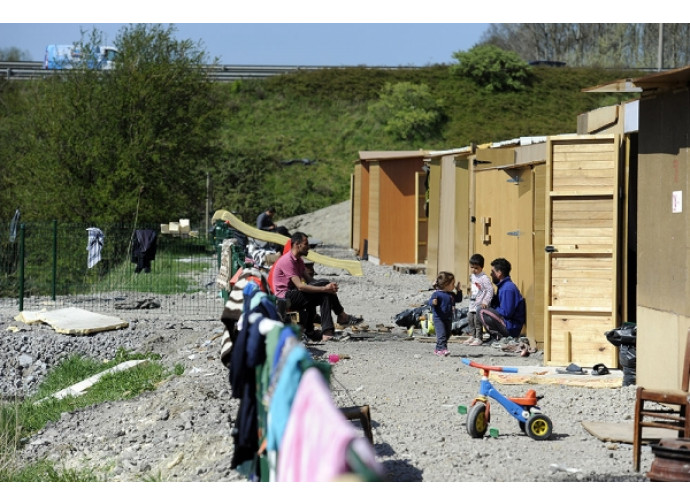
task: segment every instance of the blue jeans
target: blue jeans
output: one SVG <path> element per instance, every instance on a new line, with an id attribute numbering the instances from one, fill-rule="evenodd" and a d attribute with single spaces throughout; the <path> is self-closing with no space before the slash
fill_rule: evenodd
<path id="1" fill-rule="evenodd" d="M 436 335 L 436 351 L 447 350 L 447 343 L 449 339 L 451 332 L 452 324 L 452 320 L 443 320 L 434 315 L 433 314 L 432 318 Z"/>

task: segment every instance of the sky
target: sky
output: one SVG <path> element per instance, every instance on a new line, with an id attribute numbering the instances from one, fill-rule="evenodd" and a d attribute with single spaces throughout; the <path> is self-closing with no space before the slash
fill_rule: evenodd
<path id="1" fill-rule="evenodd" d="M 238 65 L 375 66 L 421 66 L 432 64 L 453 62 L 453 52 L 467 50 L 477 43 L 489 25 L 488 23 L 452 23 L 434 24 L 412 23 L 173 23 L 176 38 L 201 41 L 211 60 L 217 56 L 220 63 Z M 95 28 L 101 32 L 106 45 L 112 43 L 123 24 L 105 23 L 1 23 L 0 28 L 0 50 L 15 47 L 27 53 L 30 61 L 42 61 L 47 44 L 69 44 L 80 39 L 82 29 L 88 34 Z M 171 23 L 161 23 L 166 27 Z"/>
<path id="2" fill-rule="evenodd" d="M 28 53 L 31 61 L 42 61 L 47 44 L 70 44 L 80 38 L 80 27 L 89 32 L 95 27 L 102 32 L 105 41 L 112 42 L 123 23 L 155 23 L 176 25 L 176 38 L 201 41 L 211 59 L 217 57 L 221 63 L 238 65 L 411 66 L 454 62 L 453 52 L 469 50 L 478 43 L 491 23 L 527 22 L 639 22 L 640 10 L 619 8 L 613 3 L 603 4 L 598 0 L 579 0 L 576 14 L 570 9 L 555 9 L 552 0 L 524 0 L 518 3 L 505 0 L 494 0 L 489 4 L 426 0 L 422 2 L 406 0 L 349 0 L 345 2 L 317 0 L 263 0 L 259 2 L 219 2 L 215 0 L 195 0 L 191 2 L 147 2 L 143 0 L 120 0 L 112 4 L 81 0 L 62 2 L 36 0 L 29 2 L 16 2 L 3 15 L 0 25 L 0 50 L 15 47 Z M 660 7 L 672 0 L 655 0 L 656 9 L 645 12 L 645 22 L 664 22 L 658 16 L 671 12 Z"/>

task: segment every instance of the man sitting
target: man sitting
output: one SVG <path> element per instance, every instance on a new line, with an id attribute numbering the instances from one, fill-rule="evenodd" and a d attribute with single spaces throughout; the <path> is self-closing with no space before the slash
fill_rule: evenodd
<path id="1" fill-rule="evenodd" d="M 305 310 L 306 316 L 303 326 L 308 337 L 313 340 L 328 340 L 334 336 L 334 325 L 331 311 L 337 315 L 337 323 L 344 326 L 358 324 L 363 319 L 346 314 L 337 296 L 338 284 L 333 282 L 326 283 L 322 282 L 312 283 L 313 279 L 307 270 L 302 258 L 308 255 L 309 243 L 307 235 L 301 232 L 295 232 L 292 236 L 290 241 L 291 247 L 290 252 L 282 255 L 275 264 L 272 278 L 275 290 L 275 294 L 278 298 L 288 300 L 292 310 Z M 320 339 L 314 327 L 317 306 L 320 306 L 321 326 L 322 330 Z"/>
<path id="2" fill-rule="evenodd" d="M 508 336 L 518 339 L 526 320 L 526 311 L 524 299 L 516 286 L 510 278 L 511 266 L 510 262 L 503 258 L 497 258 L 491 262 L 491 279 L 497 286 L 497 293 L 492 299 L 490 307 L 478 309 L 479 318 L 483 326 L 495 341 Z"/>
<path id="3" fill-rule="evenodd" d="M 273 232 L 281 234 L 288 237 L 290 236 L 289 232 L 285 226 L 276 226 L 273 221 L 273 216 L 274 218 L 276 212 L 275 207 L 271 206 L 268 209 L 257 216 L 257 220 L 256 227 L 261 230 Z"/>

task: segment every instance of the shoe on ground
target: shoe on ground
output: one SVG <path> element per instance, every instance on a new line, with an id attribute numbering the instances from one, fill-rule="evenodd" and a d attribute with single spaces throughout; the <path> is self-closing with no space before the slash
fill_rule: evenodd
<path id="1" fill-rule="evenodd" d="M 345 321 L 337 321 L 336 319 L 337 324 L 343 327 L 352 326 L 358 325 L 359 324 L 363 322 L 363 318 L 361 317 L 357 317 L 352 315 L 348 315 Z"/>
<path id="2" fill-rule="evenodd" d="M 309 331 L 305 332 L 305 335 L 309 341 L 321 341 L 322 339 L 322 335 L 321 331 L 317 330 L 311 330 L 313 331 Z"/>
<path id="3" fill-rule="evenodd" d="M 449 355 L 450 355 L 450 351 L 446 349 L 442 349 L 444 350 L 435 350 L 434 353 L 435 355 L 445 357 Z"/>
<path id="4" fill-rule="evenodd" d="M 479 346 L 483 345 L 483 340 L 479 338 L 474 338 L 468 343 L 470 347 L 471 346 Z"/>

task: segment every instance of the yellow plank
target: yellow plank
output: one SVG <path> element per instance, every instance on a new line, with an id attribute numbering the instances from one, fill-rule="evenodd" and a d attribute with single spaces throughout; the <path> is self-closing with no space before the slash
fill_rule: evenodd
<path id="1" fill-rule="evenodd" d="M 600 212 L 612 212 L 612 199 L 609 197 L 602 197 L 598 199 L 593 199 L 589 198 L 585 200 L 575 199 L 554 200 L 552 204 L 554 211 L 561 210 L 566 212 L 581 211 L 588 211 L 590 210 Z"/>
<path id="2" fill-rule="evenodd" d="M 615 160 L 615 155 L 611 152 L 606 151 L 604 152 L 579 152 L 565 151 L 563 152 L 555 152 L 553 156 L 553 161 L 559 163 L 577 161 L 582 161 L 586 162 L 595 161 L 609 161 L 611 162 Z"/>
<path id="3" fill-rule="evenodd" d="M 569 161 L 565 161 L 553 166 L 553 176 L 556 177 L 560 176 L 563 172 L 576 171 L 584 176 L 593 174 L 600 171 L 611 173 L 615 170 L 615 166 L 612 160 L 599 160 L 595 161 L 579 160 L 573 160 Z"/>
<path id="4" fill-rule="evenodd" d="M 229 211 L 221 209 L 215 212 L 212 218 L 212 222 L 219 220 L 228 222 L 230 226 L 247 236 L 264 241 L 284 245 L 288 239 L 284 236 L 276 233 L 260 230 L 243 222 Z M 332 258 L 315 252 L 311 249 L 307 255 L 307 259 L 317 263 L 332 267 L 347 270 L 352 276 L 363 276 L 363 271 L 360 261 L 347 260 Z"/>
<path id="5" fill-rule="evenodd" d="M 601 188 L 588 187 L 585 191 L 582 187 L 570 189 L 566 188 L 561 188 L 557 190 L 550 190 L 548 196 L 552 198 L 577 197 L 580 198 L 584 197 L 597 198 L 607 197 L 609 198 L 613 197 L 613 191 L 611 187 Z"/>
<path id="6" fill-rule="evenodd" d="M 612 151 L 612 142 L 607 140 L 602 140 L 602 141 L 579 143 L 553 143 L 552 151 L 554 156 L 561 153 L 607 153 Z"/>

